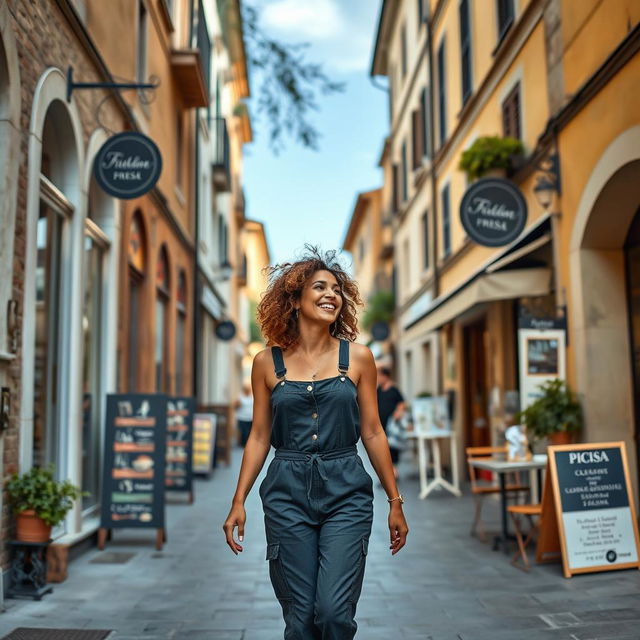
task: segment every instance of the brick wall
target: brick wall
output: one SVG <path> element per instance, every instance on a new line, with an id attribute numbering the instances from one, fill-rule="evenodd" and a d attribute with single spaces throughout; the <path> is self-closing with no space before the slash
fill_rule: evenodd
<path id="1" fill-rule="evenodd" d="M 13 298 L 19 301 L 18 327 L 22 325 L 22 307 L 26 240 L 25 233 L 25 217 L 27 194 L 28 148 L 33 95 L 39 78 L 48 67 L 57 67 L 65 73 L 69 66 L 73 66 L 76 81 L 100 81 L 97 68 L 79 42 L 55 0 L 6 0 L 11 18 L 11 25 L 18 52 L 20 75 L 21 113 L 20 124 L 20 155 L 15 160 L 19 165 L 16 206 L 13 272 Z M 21 341 L 19 341 L 17 357 L 6 368 L 5 381 L 11 390 L 11 424 L 4 436 L 3 478 L 17 469 L 19 457 L 19 435 L 21 356 Z M 97 125 L 96 111 L 106 92 L 99 90 L 76 92 L 73 97 L 78 106 L 83 127 L 84 145 Z M 122 114 L 112 99 L 104 101 L 100 109 L 100 121 L 113 130 L 123 130 Z M 7 540 L 13 534 L 10 528 L 12 522 L 5 494 L 0 523 L 0 540 Z M 0 545 L 0 566 L 6 569 L 8 559 L 4 545 Z"/>

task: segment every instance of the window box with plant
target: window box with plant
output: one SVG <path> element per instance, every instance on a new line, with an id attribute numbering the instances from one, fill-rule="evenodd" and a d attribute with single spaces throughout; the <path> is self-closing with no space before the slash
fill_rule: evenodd
<path id="1" fill-rule="evenodd" d="M 575 393 L 561 379 L 551 379 L 539 386 L 541 394 L 535 401 L 522 411 L 517 414 L 517 419 L 524 423 L 531 437 L 537 440 L 548 439 L 551 444 L 570 444 L 574 436 L 583 426 L 583 412 Z"/>
<path id="2" fill-rule="evenodd" d="M 504 177 L 521 165 L 524 152 L 523 142 L 515 138 L 494 136 L 486 136 L 476 139 L 472 145 L 462 153 L 458 168 L 466 173 L 470 182 L 483 177 Z"/>
<path id="3" fill-rule="evenodd" d="M 54 468 L 52 464 L 45 468 L 35 467 L 22 474 L 14 473 L 5 487 L 13 510 L 16 515 L 16 539 L 23 542 L 46 542 L 50 539 L 51 529 L 63 521 L 66 515 L 72 508 L 75 500 L 89 493 L 83 492 L 69 481 L 57 481 L 54 476 Z"/>

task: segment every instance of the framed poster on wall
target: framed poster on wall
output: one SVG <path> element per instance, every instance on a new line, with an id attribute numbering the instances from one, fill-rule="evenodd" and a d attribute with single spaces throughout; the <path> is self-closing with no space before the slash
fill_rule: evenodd
<path id="1" fill-rule="evenodd" d="M 549 380 L 558 378 L 564 381 L 566 376 L 566 321 L 561 318 L 542 319 L 538 318 L 528 318 L 519 320 L 518 339 L 520 385 L 520 409 L 523 410 L 540 396 L 539 386 Z"/>

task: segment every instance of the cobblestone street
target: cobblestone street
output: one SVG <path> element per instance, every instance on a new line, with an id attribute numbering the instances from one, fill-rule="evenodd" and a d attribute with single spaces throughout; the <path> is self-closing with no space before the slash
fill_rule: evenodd
<path id="1" fill-rule="evenodd" d="M 408 498 L 404 508 L 410 529 L 407 546 L 394 558 L 388 553 L 387 507 L 383 490 L 374 482 L 376 489 L 375 518 L 363 590 L 356 617 L 361 640 L 400 638 L 444 640 L 503 640 L 564 639 L 571 640 L 638 639 L 640 572 L 631 570 L 563 579 L 559 564 L 535 566 L 529 575 L 509 565 L 507 556 L 468 536 L 473 504 L 469 496 L 459 499 L 437 492 L 424 501 L 417 499 L 417 483 L 408 460 L 401 467 L 400 488 Z M 267 464 L 248 498 L 245 552 L 236 558 L 227 548 L 221 528 L 234 489 L 242 451 L 235 449 L 231 468 L 217 468 L 211 481 L 198 481 L 195 505 L 172 504 L 168 506 L 168 541 L 162 553 L 154 552 L 152 531 L 119 530 L 103 552 L 92 549 L 71 563 L 68 579 L 40 602 L 6 600 L 7 611 L 0 617 L 0 636 L 17 627 L 40 627 L 114 629 L 113 640 L 157 639 L 190 640 L 280 640 L 283 636 L 283 621 L 266 572 L 264 527 L 257 488 Z M 103 553 L 117 551 L 135 554 L 124 564 L 94 563 Z M 494 531 L 498 525 L 497 503 L 487 502 L 485 518 Z M 374 475 L 362 446 L 361 453 L 370 473 Z"/>

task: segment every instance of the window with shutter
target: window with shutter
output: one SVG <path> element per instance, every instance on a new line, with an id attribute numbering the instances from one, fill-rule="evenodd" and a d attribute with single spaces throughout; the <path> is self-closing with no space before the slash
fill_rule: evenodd
<path id="1" fill-rule="evenodd" d="M 446 140 L 447 131 L 446 110 L 446 83 L 445 46 L 446 42 L 444 37 L 438 50 L 437 59 L 438 87 L 438 100 L 439 110 L 438 114 L 439 130 L 439 142 L 442 146 Z"/>
<path id="2" fill-rule="evenodd" d="M 430 266 L 430 262 L 429 229 L 429 216 L 427 210 L 422 217 L 423 248 L 423 262 L 424 270 L 428 270 Z"/>
<path id="3" fill-rule="evenodd" d="M 498 42 L 502 39 L 514 21 L 514 7 L 513 0 L 496 0 L 497 6 L 498 30 Z"/>
<path id="4" fill-rule="evenodd" d="M 401 73 L 403 79 L 406 75 L 407 69 L 407 44 L 406 25 L 403 24 L 401 32 Z"/>
<path id="5" fill-rule="evenodd" d="M 442 227 L 443 249 L 443 257 L 448 256 L 451 252 L 451 236 L 450 203 L 450 190 L 448 184 L 442 191 L 441 197 L 442 201 Z"/>
<path id="6" fill-rule="evenodd" d="M 470 25 L 470 8 L 468 0 L 461 0 L 459 7 L 460 31 L 462 95 L 462 103 L 464 104 L 468 99 L 472 92 L 472 63 Z"/>
<path id="7" fill-rule="evenodd" d="M 413 149 L 412 158 L 412 168 L 416 169 L 421 166 L 423 153 L 422 148 L 422 141 L 423 137 L 421 129 L 422 127 L 421 110 L 416 109 L 412 113 L 412 151 Z"/>
<path id="8" fill-rule="evenodd" d="M 430 157 L 431 153 L 430 146 L 430 121 L 429 88 L 425 87 L 422 91 L 421 98 L 421 119 L 422 141 L 422 148 L 423 156 Z"/>
<path id="9" fill-rule="evenodd" d="M 521 139 L 520 92 L 520 83 L 518 82 L 503 101 L 502 106 L 503 136 Z"/>
<path id="10" fill-rule="evenodd" d="M 393 212 L 396 213 L 400 210 L 399 188 L 399 167 L 397 163 L 393 163 L 392 166 L 392 198 Z"/>
<path id="11" fill-rule="evenodd" d="M 401 195 L 402 199 L 402 203 L 406 202 L 408 198 L 408 173 L 407 150 L 406 140 L 402 146 L 402 173 L 401 177 L 402 183 L 402 191 Z"/>

